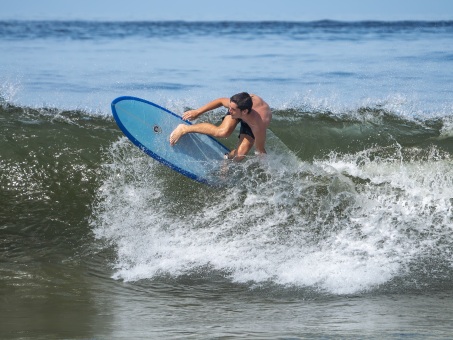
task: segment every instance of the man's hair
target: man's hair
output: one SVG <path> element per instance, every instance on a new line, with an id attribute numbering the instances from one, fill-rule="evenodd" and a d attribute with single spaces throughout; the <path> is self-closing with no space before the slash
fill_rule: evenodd
<path id="1" fill-rule="evenodd" d="M 235 103 L 241 111 L 243 110 L 247 110 L 249 114 L 251 110 L 253 105 L 252 99 L 250 95 L 246 92 L 242 92 L 234 95 L 230 98 L 230 101 Z"/>

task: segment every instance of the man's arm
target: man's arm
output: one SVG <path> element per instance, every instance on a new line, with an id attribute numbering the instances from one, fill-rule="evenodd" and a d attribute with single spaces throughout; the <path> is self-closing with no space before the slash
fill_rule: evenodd
<path id="1" fill-rule="evenodd" d="M 237 149 L 231 150 L 228 155 L 228 159 L 231 159 L 236 162 L 242 161 L 253 146 L 254 144 L 254 139 L 251 137 L 247 135 L 244 134 L 240 136 L 240 139 L 238 143 Z"/>
<path id="2" fill-rule="evenodd" d="M 195 110 L 191 110 L 187 111 L 183 114 L 183 119 L 186 120 L 191 120 L 195 119 L 202 114 L 208 111 L 213 110 L 222 106 L 227 107 L 229 107 L 229 98 L 218 98 L 199 108 Z"/>
<path id="3" fill-rule="evenodd" d="M 266 136 L 266 130 L 265 128 L 257 132 L 255 132 L 255 150 L 260 154 L 266 154 L 265 146 Z"/>
<path id="4" fill-rule="evenodd" d="M 255 149 L 257 153 L 262 154 L 266 154 L 265 146 L 266 134 L 266 128 L 254 132 L 255 139 L 248 135 L 241 134 L 240 139 L 238 143 L 237 149 L 230 151 L 228 155 L 228 159 L 232 159 L 237 162 L 243 160 L 254 145 L 255 145 Z"/>

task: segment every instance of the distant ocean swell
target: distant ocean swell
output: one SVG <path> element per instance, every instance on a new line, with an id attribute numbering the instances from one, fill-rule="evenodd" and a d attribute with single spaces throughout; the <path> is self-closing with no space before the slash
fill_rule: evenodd
<path id="1" fill-rule="evenodd" d="M 0 21 L 0 38 L 7 39 L 67 38 L 79 40 L 123 38 L 135 36 L 147 38 L 158 36 L 164 38 L 168 37 L 187 36 L 234 35 L 244 39 L 249 37 L 247 32 L 252 32 L 254 39 L 263 36 L 284 36 L 290 39 L 297 39 L 316 38 L 319 33 L 319 38 L 324 39 L 329 36 L 338 39 L 354 40 L 358 37 L 375 38 L 379 39 L 397 34 L 427 34 L 450 33 L 453 29 L 453 21 L 397 21 L 393 22 L 377 21 L 369 21 L 347 22 L 327 20 L 322 21 L 302 22 L 283 22 L 275 21 L 253 22 L 228 21 L 222 22 L 186 22 L 182 21 L 142 22 L 108 22 L 86 21 Z"/>
<path id="2" fill-rule="evenodd" d="M 33 109 L 4 103 L 0 107 L 1 137 L 0 183 L 3 224 L 10 256 L 32 249 L 18 246 L 17 225 L 24 235 L 40 235 L 31 248 L 44 253 L 54 253 L 63 239 L 78 246 L 90 235 L 116 250 L 116 258 L 113 263 L 116 278 L 127 280 L 151 279 L 161 275 L 207 275 L 216 271 L 234 281 L 256 285 L 281 284 L 343 294 L 373 289 L 390 291 L 448 284 L 452 274 L 453 207 L 452 126 L 449 117 L 423 120 L 405 119 L 383 110 L 364 108 L 349 113 L 309 112 L 294 108 L 275 112 L 269 139 L 269 156 L 261 161 L 253 157 L 229 169 L 233 183 L 221 191 L 189 180 L 160 165 L 135 148 L 121 134 L 112 119 L 79 111 L 61 111 L 54 109 Z M 234 146 L 235 136 L 224 143 Z"/>

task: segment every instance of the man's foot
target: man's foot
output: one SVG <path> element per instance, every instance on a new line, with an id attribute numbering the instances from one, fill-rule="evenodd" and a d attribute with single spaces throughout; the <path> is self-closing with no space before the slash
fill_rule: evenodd
<path id="1" fill-rule="evenodd" d="M 186 132 L 186 127 L 184 124 L 180 124 L 170 135 L 170 145 L 173 146 L 177 143 L 181 136 L 182 137 Z"/>

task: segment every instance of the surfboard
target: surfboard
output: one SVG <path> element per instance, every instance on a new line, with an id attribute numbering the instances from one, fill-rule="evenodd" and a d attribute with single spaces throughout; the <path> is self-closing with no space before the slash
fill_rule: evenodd
<path id="1" fill-rule="evenodd" d="M 172 131 L 180 124 L 192 124 L 184 119 L 167 109 L 149 101 L 139 98 L 128 96 L 123 96 L 112 101 L 111 108 L 115 121 L 124 134 L 138 147 L 151 157 L 175 171 L 198 182 L 209 184 L 215 184 L 215 173 L 221 165 L 225 154 L 229 149 L 212 137 L 207 135 L 192 133 L 182 136 L 174 146 L 170 146 L 169 137 Z"/>

